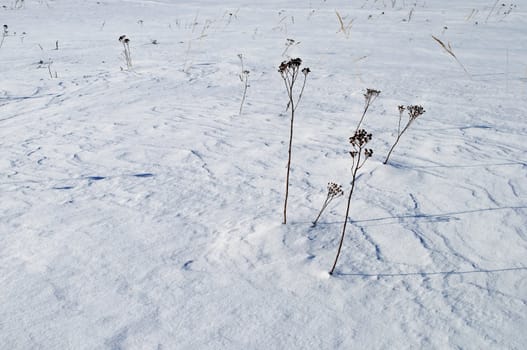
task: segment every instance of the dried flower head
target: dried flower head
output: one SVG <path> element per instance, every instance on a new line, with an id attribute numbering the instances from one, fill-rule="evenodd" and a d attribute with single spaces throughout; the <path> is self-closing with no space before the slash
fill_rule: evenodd
<path id="1" fill-rule="evenodd" d="M 373 153 L 373 150 L 371 149 L 365 149 L 364 152 L 366 158 L 372 157 Z"/>
<path id="2" fill-rule="evenodd" d="M 405 107 L 401 105 L 398 106 L 399 112 L 399 117 L 397 135 L 396 139 L 394 143 L 389 151 L 383 164 L 387 164 L 391 154 L 398 143 L 401 137 L 407 130 L 414 121 L 421 115 L 425 113 L 425 111 L 423 107 L 419 105 L 412 105 Z M 407 109 L 409 118 L 405 126 L 401 128 L 401 121 L 403 113 Z"/>
<path id="3" fill-rule="evenodd" d="M 328 196 L 333 197 L 340 196 L 344 194 L 343 189 L 342 191 L 342 186 L 332 182 L 329 182 L 327 187 L 328 191 Z"/>
<path id="4" fill-rule="evenodd" d="M 289 69 L 294 70 L 300 69 L 299 68 L 302 63 L 302 62 L 301 58 L 294 58 L 287 61 L 283 61 L 279 66 L 279 67 L 278 71 L 283 74 L 284 73 Z M 306 76 L 308 72 L 309 74 L 309 69 L 308 69 L 306 74 L 303 69 L 302 71 Z"/>
<path id="5" fill-rule="evenodd" d="M 124 41 L 125 44 L 127 44 L 131 41 L 130 40 L 129 38 L 125 38 Z"/>
<path id="6" fill-rule="evenodd" d="M 302 69 L 302 73 L 307 76 L 311 71 L 309 67 L 304 68 Z"/>
<path id="7" fill-rule="evenodd" d="M 372 139 L 372 135 L 371 133 L 367 133 L 365 129 L 360 129 L 356 131 L 354 135 L 349 138 L 349 140 L 350 144 L 354 147 L 361 148 L 366 144 Z"/>
<path id="8" fill-rule="evenodd" d="M 118 42 L 122 42 L 126 37 L 126 35 L 121 35 L 118 40 L 120 41 Z"/>
<path id="9" fill-rule="evenodd" d="M 283 73 L 287 70 L 288 66 L 288 62 L 287 61 L 283 61 L 279 66 L 278 72 Z"/>
<path id="10" fill-rule="evenodd" d="M 407 107 L 408 112 L 410 120 L 412 121 L 416 119 L 418 117 L 426 112 L 422 106 L 418 105 L 412 105 Z"/>
<path id="11" fill-rule="evenodd" d="M 298 67 L 302 64 L 302 60 L 299 58 L 294 58 L 292 59 L 288 62 L 288 65 L 291 67 Z"/>
<path id="12" fill-rule="evenodd" d="M 377 97 L 381 92 L 381 91 L 373 89 L 369 89 L 369 87 L 364 95 L 364 96 L 366 100 L 370 100 Z"/>

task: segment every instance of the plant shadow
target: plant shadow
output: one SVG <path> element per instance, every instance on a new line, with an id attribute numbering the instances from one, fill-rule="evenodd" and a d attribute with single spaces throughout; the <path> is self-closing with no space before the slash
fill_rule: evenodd
<path id="1" fill-rule="evenodd" d="M 347 276 L 370 277 L 374 277 L 378 278 L 383 277 L 395 277 L 414 276 L 418 276 L 423 277 L 440 275 L 444 276 L 455 275 L 474 274 L 481 273 L 496 273 L 516 271 L 527 271 L 527 267 L 510 267 L 512 268 L 492 269 L 479 269 L 463 271 L 446 271 L 424 272 L 397 273 L 367 273 L 357 272 L 353 273 L 339 272 L 333 275 L 340 276 Z"/>
<path id="2" fill-rule="evenodd" d="M 452 220 L 460 220 L 455 216 L 460 215 L 481 212 L 505 210 L 514 210 L 527 209 L 527 206 L 505 206 L 507 207 L 485 208 L 462 211 L 441 213 L 437 214 L 418 214 L 394 216 L 391 216 L 358 220 L 354 220 L 350 219 L 350 223 L 355 224 L 359 223 L 380 222 L 394 220 L 398 221 L 384 223 L 387 224 L 391 224 L 399 222 L 406 219 L 416 219 L 433 222 L 448 222 Z M 343 221 L 335 221 L 331 222 L 321 222 L 317 223 L 317 226 L 328 226 L 340 224 L 343 224 Z"/>

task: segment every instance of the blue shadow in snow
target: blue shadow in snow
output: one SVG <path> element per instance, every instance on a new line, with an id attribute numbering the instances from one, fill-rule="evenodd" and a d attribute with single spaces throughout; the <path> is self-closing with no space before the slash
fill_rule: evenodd
<path id="1" fill-rule="evenodd" d="M 140 178 L 143 178 L 154 177 L 155 175 L 151 173 L 140 173 L 136 174 L 132 175 L 132 176 Z"/>
<path id="2" fill-rule="evenodd" d="M 370 277 L 391 277 L 414 276 L 422 276 L 420 277 L 439 275 L 445 276 L 452 275 L 477 274 L 478 273 L 496 273 L 516 271 L 527 271 L 527 267 L 512 267 L 514 268 L 491 269 L 480 269 L 464 271 L 449 271 L 427 272 L 396 273 L 360 273 L 362 272 L 352 273 L 338 272 L 333 275 L 336 276 L 347 276 Z"/>

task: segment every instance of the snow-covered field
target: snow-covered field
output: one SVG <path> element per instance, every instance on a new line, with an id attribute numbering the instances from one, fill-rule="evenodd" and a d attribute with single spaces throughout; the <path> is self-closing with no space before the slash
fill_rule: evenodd
<path id="1" fill-rule="evenodd" d="M 8 25 L 0 50 L 0 349 L 526 349 L 527 333 L 527 1 L 461 0 L 268 1 L 162 0 L 2 0 L 0 25 Z M 361 170 L 353 197 L 346 239 L 335 276 L 328 276 L 340 237 L 346 203 L 344 196 L 332 203 L 315 228 L 311 225 L 326 195 L 329 180 L 350 187 L 350 138 L 362 113 L 365 88 L 382 90 L 362 125 L 373 134 L 373 156 Z M 311 70 L 296 116 L 287 226 L 281 224 L 289 127 L 286 91 L 277 69 L 282 60 L 299 56 Z M 398 105 L 420 104 L 427 110 L 402 138 L 388 165 L 381 164 L 397 134 Z M 238 115 L 242 90 L 240 53 L 250 82 L 242 115 Z M 133 68 L 127 71 L 118 36 L 129 36 Z M 450 45 L 460 64 L 431 37 Z M 342 33 L 336 11 L 347 29 Z M 287 39 L 296 40 L 286 49 Z"/>

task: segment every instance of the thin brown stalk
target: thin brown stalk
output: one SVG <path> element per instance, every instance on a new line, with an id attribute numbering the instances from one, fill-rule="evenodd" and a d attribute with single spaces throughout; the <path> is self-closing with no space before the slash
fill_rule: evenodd
<path id="1" fill-rule="evenodd" d="M 301 59 L 298 58 L 285 61 L 279 66 L 279 71 L 284 82 L 284 83 L 288 97 L 288 103 L 286 111 L 290 106 L 291 110 L 290 129 L 289 134 L 288 157 L 286 179 L 286 184 L 283 214 L 283 224 L 287 224 L 287 209 L 289 190 L 290 171 L 292 154 L 292 144 L 294 128 L 294 121 L 296 109 L 302 97 L 305 86 L 307 75 L 310 71 L 308 67 L 301 70 L 300 71 Z M 304 75 L 304 81 L 296 102 L 294 96 L 294 89 L 297 78 L 301 71 Z"/>
<path id="2" fill-rule="evenodd" d="M 450 54 L 461 67 L 470 78 L 471 76 L 470 74 L 454 53 L 452 48 L 450 44 L 446 45 L 439 39 L 433 35 L 432 34 L 432 38 L 449 54 Z"/>
<path id="3" fill-rule="evenodd" d="M 353 159 L 351 188 L 348 197 L 345 217 L 340 240 L 336 256 L 329 274 L 333 275 L 335 269 L 341 252 L 345 236 L 347 224 L 349 217 L 352 196 L 355 188 L 358 170 L 364 166 L 366 160 L 372 156 L 373 152 L 371 149 L 366 149 L 365 146 L 371 139 L 372 135 L 367 133 L 364 129 L 362 129 L 355 132 L 355 134 L 350 139 L 353 149 L 350 153 Z M 361 161 L 362 155 L 365 158 Z"/>

